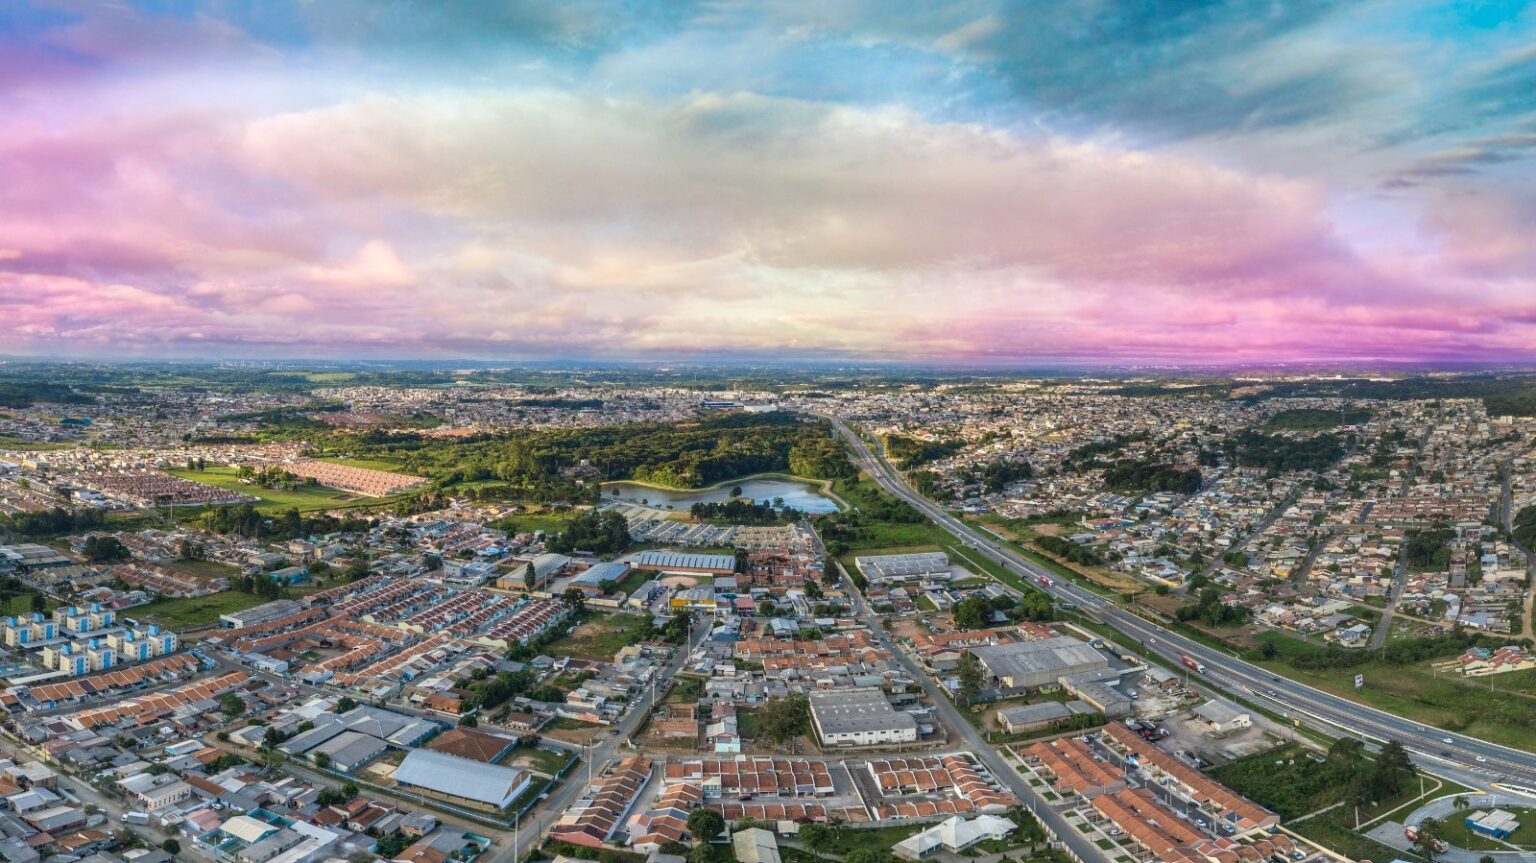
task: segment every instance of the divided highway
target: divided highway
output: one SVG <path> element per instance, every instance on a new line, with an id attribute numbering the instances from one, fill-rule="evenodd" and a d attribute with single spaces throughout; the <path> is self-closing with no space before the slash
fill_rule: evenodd
<path id="1" fill-rule="evenodd" d="M 1118 607 L 1114 602 L 1057 576 L 954 517 L 910 487 L 900 473 L 839 418 L 819 414 L 831 422 L 838 433 L 850 443 L 858 463 L 884 490 L 903 500 L 960 539 L 968 547 L 988 557 L 1061 602 L 1072 603 L 1140 643 L 1144 650 L 1176 663 L 1185 655 L 1205 665 L 1205 674 L 1193 675 L 1227 690 L 1236 691 L 1276 712 L 1332 735 L 1346 734 L 1377 742 L 1397 739 L 1421 765 L 1433 769 L 1448 767 L 1465 777 L 1531 789 L 1536 795 L 1536 754 L 1503 746 L 1413 722 L 1294 681 L 1180 635 Z"/>

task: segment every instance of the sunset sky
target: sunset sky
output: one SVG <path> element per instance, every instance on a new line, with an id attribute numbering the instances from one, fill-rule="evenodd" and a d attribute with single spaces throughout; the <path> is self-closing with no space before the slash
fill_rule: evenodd
<path id="1" fill-rule="evenodd" d="M 1046 2 L 466 2 L 359 0 L 228 2 L 20 2 L 0 3 L 0 354 L 107 357 L 747 358 L 979 363 L 1536 360 L 1536 10 L 1519 3 L 1050 0 Z"/>

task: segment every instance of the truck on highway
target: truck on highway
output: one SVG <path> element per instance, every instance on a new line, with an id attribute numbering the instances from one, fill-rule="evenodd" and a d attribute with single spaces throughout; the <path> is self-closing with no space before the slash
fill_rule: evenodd
<path id="1" fill-rule="evenodd" d="M 149 825 L 150 817 L 148 813 L 128 811 L 130 812 L 124 812 L 121 816 L 121 821 L 125 823 L 139 825 Z"/>
<path id="2" fill-rule="evenodd" d="M 1204 673 L 1206 669 L 1205 665 L 1193 659 L 1186 655 L 1181 655 L 1180 659 L 1182 664 L 1188 668 L 1198 673 Z"/>

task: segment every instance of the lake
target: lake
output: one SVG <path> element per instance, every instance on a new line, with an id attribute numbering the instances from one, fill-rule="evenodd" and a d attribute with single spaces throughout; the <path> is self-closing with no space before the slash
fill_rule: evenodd
<path id="1" fill-rule="evenodd" d="M 835 501 L 821 493 L 818 485 L 789 479 L 759 478 L 726 483 L 709 488 L 689 490 L 669 490 L 628 482 L 605 483 L 602 487 L 603 500 L 620 500 L 638 503 L 644 501 L 655 507 L 664 507 L 669 504 L 676 510 L 686 511 L 695 503 L 706 503 L 728 500 L 733 487 L 740 486 L 743 497 L 750 498 L 758 502 L 769 503 L 775 498 L 782 498 L 784 504 L 802 512 L 820 514 L 837 512 L 839 508 Z"/>

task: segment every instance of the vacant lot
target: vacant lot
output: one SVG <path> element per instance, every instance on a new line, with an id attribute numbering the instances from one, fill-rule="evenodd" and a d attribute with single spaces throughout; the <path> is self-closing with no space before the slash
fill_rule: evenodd
<path id="1" fill-rule="evenodd" d="M 544 652 L 551 656 L 567 656 L 586 659 L 611 661 L 615 653 L 623 647 L 644 640 L 650 632 L 650 620 L 645 616 L 612 613 L 607 613 L 594 616 L 578 626 L 574 632 L 550 644 Z"/>
<path id="2" fill-rule="evenodd" d="M 235 477 L 235 469 L 227 467 L 210 467 L 202 471 L 170 470 L 173 475 L 261 498 L 258 508 L 270 511 L 295 508 L 301 511 L 322 510 L 358 501 L 361 497 L 337 489 L 321 486 L 301 487 L 295 490 L 268 489 L 252 484 L 243 483 Z"/>
<path id="3" fill-rule="evenodd" d="M 1279 658 L 1258 663 L 1293 679 L 1424 724 L 1469 734 L 1492 742 L 1528 750 L 1536 749 L 1536 727 L 1529 723 L 1536 714 L 1536 669 L 1503 674 L 1471 681 L 1459 675 L 1434 673 L 1431 662 L 1395 666 L 1377 658 L 1356 666 L 1312 671 L 1297 669 L 1283 661 L 1287 653 L 1310 648 L 1299 640 L 1273 632 L 1258 635 L 1255 640 L 1274 643 L 1279 650 Z M 1363 674 L 1365 686 L 1357 690 L 1353 684 L 1355 674 Z"/>
<path id="4" fill-rule="evenodd" d="M 222 578 L 232 578 L 240 575 L 238 568 L 230 565 L 211 561 L 184 561 L 176 560 L 158 564 L 164 568 L 176 573 L 206 580 Z"/>
<path id="5" fill-rule="evenodd" d="M 216 624 L 221 615 L 254 607 L 267 601 L 260 597 L 237 591 L 226 591 L 215 595 L 193 598 L 166 598 L 126 610 L 125 614 L 130 617 L 156 623 L 176 630 L 197 628 Z"/>

